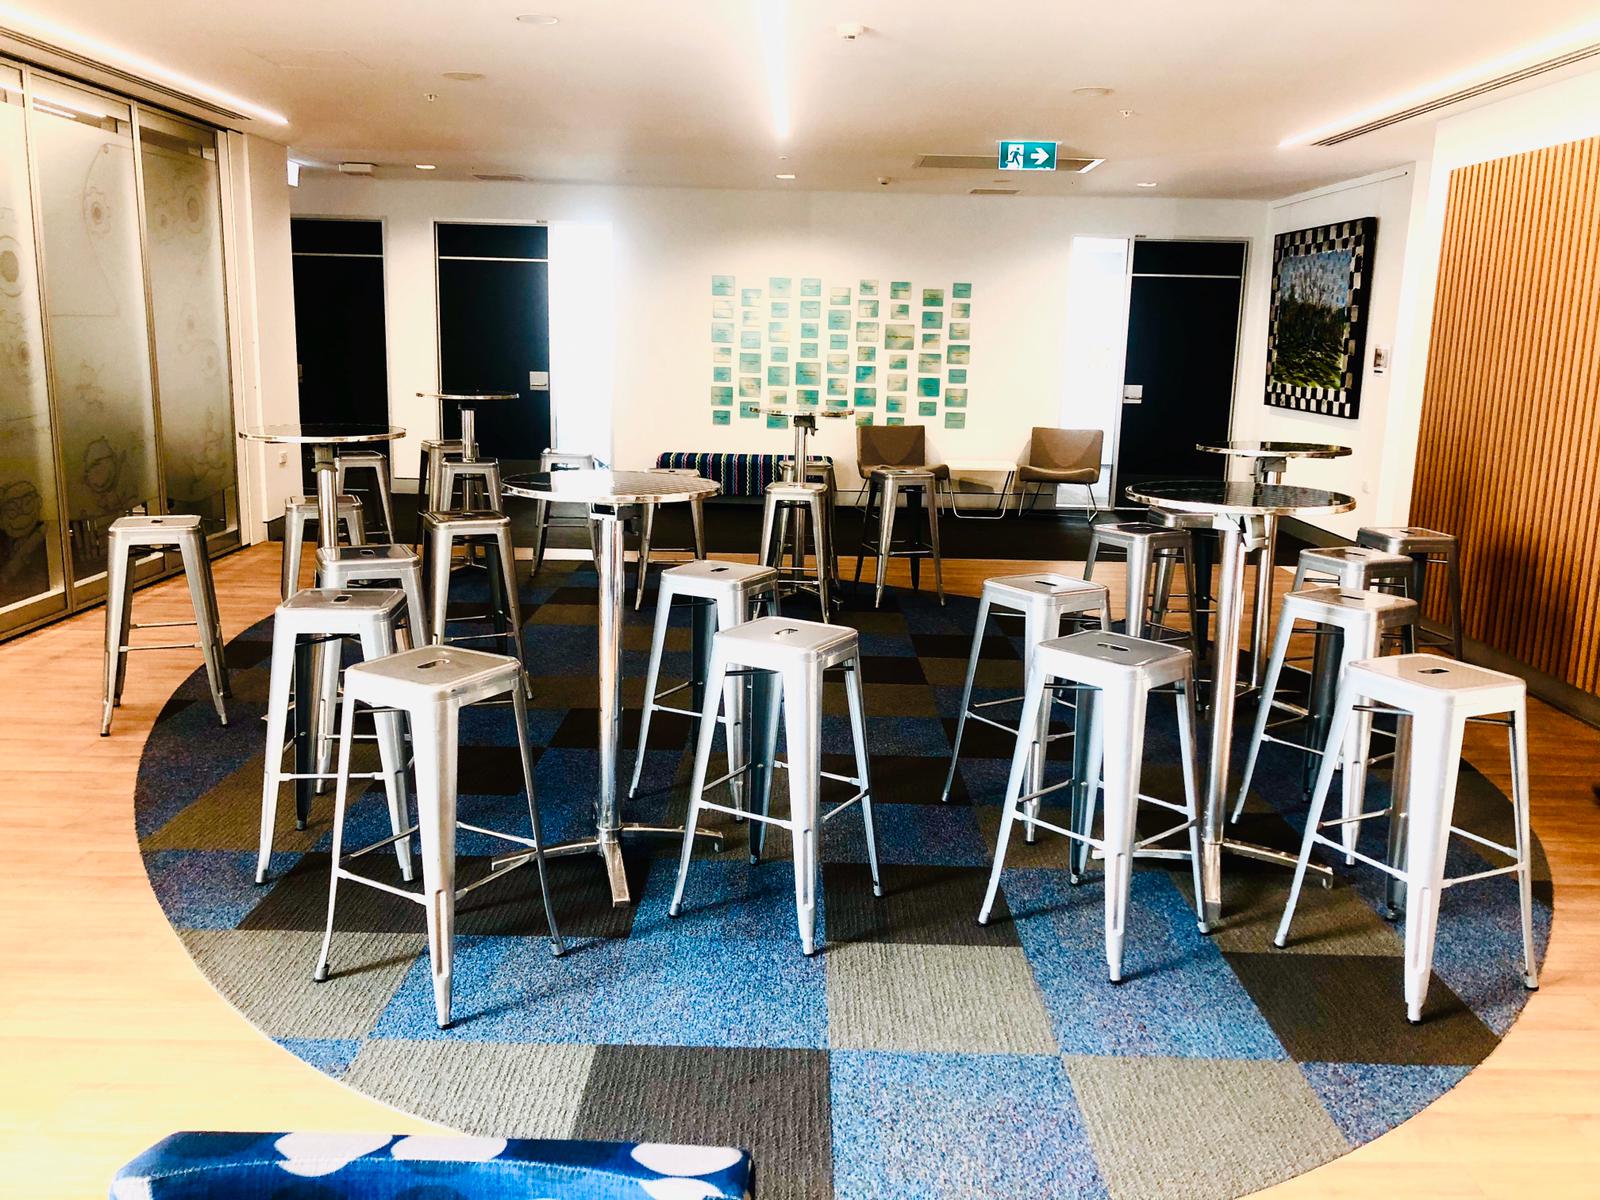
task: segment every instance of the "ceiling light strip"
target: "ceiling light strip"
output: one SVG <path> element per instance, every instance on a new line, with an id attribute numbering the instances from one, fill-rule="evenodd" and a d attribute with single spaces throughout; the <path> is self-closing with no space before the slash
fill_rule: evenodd
<path id="1" fill-rule="evenodd" d="M 1314 141 L 1313 146 L 1332 146 L 1399 123 L 1488 93 L 1599 55 L 1600 41 L 1574 50 L 1567 53 L 1419 103 Z"/>

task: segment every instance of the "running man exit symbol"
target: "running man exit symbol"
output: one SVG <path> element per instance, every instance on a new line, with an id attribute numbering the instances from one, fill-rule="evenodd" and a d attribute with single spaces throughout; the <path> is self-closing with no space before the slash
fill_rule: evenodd
<path id="1" fill-rule="evenodd" d="M 1052 141 L 1022 140 L 1004 140 L 999 142 L 998 167 L 1002 170 L 1027 171 L 1056 171 L 1057 143 Z"/>

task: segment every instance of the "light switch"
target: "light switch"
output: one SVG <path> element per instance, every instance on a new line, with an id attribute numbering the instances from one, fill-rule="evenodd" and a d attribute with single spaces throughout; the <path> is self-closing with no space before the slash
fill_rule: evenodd
<path id="1" fill-rule="evenodd" d="M 534 390 L 549 390 L 549 371 L 543 371 L 529 370 L 529 389 Z"/>
<path id="2" fill-rule="evenodd" d="M 1379 345 L 1374 347 L 1373 353 L 1372 370 L 1375 375 L 1386 373 L 1389 363 L 1389 347 Z"/>
<path id="3" fill-rule="evenodd" d="M 1143 389 L 1141 384 L 1124 384 L 1122 391 L 1122 399 L 1125 404 L 1135 404 L 1142 403 Z"/>

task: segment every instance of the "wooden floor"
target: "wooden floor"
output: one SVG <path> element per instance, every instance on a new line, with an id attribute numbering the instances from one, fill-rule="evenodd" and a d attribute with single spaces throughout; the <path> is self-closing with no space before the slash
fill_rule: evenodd
<path id="1" fill-rule="evenodd" d="M 425 1124 L 347 1090 L 268 1041 L 219 998 L 192 965 L 153 897 L 137 851 L 130 808 L 136 769 L 147 732 L 166 698 L 198 662 L 185 652 L 137 656 L 111 738 L 97 737 L 103 616 L 98 610 L 0 647 L 0 913 L 0 1194 L 29 1198 L 100 1197 L 116 1167 L 158 1137 L 180 1129 L 416 1131 Z M 1438 1103 L 1374 1143 L 1272 1191 L 1274 1196 L 1553 1197 L 1600 1195 L 1600 813 L 1590 787 L 1600 776 L 1600 733 L 1535 702 L 1532 714 L 1533 823 L 1550 857 L 1558 908 L 1542 988 L 1495 1054 Z M 218 562 L 216 578 L 226 630 L 232 634 L 270 614 L 277 601 L 277 548 L 263 545 Z M 137 619 L 178 619 L 188 611 L 181 584 L 168 583 L 138 594 Z M 1504 750 L 1489 730 L 1474 726 L 1469 758 L 1504 786 Z M 1008 563 L 965 561 L 946 564 L 947 584 L 970 595 Z"/>

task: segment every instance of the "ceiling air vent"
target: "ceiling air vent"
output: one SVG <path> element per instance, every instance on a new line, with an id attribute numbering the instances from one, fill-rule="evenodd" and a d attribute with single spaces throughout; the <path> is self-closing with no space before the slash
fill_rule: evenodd
<path id="1" fill-rule="evenodd" d="M 489 182 L 517 182 L 522 183 L 531 182 L 529 177 L 521 174 L 507 173 L 480 173 L 474 172 L 472 176 L 475 180 Z"/>
<path id="2" fill-rule="evenodd" d="M 927 154 L 918 157 L 913 164 L 915 168 L 994 171 L 997 166 L 997 152 L 981 155 Z M 1057 173 L 1084 174 L 1104 160 L 1099 159 L 1059 157 L 1057 161 Z"/>
<path id="3" fill-rule="evenodd" d="M 1019 194 L 1019 189 L 1013 188 L 976 188 L 969 191 L 969 195 L 982 196 L 1012 196 Z"/>
<path id="4" fill-rule="evenodd" d="M 1312 145 L 1333 146 L 1344 142 L 1491 92 L 1599 55 L 1600 41 L 1573 50 L 1563 54 L 1421 102 L 1316 140 Z"/>

